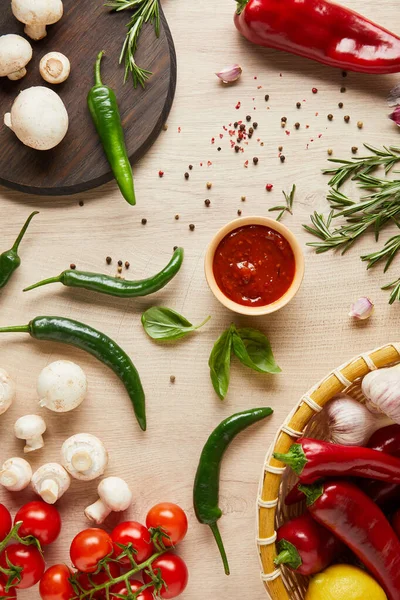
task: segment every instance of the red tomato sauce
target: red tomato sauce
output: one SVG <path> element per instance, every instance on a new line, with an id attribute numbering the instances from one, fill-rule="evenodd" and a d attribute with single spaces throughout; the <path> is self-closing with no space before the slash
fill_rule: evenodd
<path id="1" fill-rule="evenodd" d="M 282 297 L 292 284 L 295 273 L 295 259 L 293 251 L 288 241 L 278 232 L 272 228 L 260 225 L 247 225 L 234 230 L 224 237 L 217 247 L 213 261 L 213 268 L 214 276 L 218 286 L 225 295 L 236 303 L 247 306 L 262 306 L 270 304 Z"/>

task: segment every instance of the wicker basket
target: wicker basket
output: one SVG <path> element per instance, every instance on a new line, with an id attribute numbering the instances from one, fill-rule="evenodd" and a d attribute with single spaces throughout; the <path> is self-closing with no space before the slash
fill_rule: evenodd
<path id="1" fill-rule="evenodd" d="M 262 572 L 261 577 L 268 592 L 273 600 L 303 600 L 307 589 L 308 579 L 295 573 L 286 567 L 275 568 L 274 561 L 276 555 L 276 529 L 287 520 L 304 512 L 304 503 L 286 507 L 283 500 L 298 479 L 292 472 L 272 457 L 273 452 L 286 453 L 294 442 L 305 433 L 310 437 L 326 439 L 328 432 L 326 423 L 321 412 L 325 404 L 337 394 L 344 391 L 357 400 L 363 402 L 361 387 L 362 378 L 370 371 L 400 362 L 400 343 L 393 343 L 356 357 L 333 371 L 304 395 L 290 414 L 278 432 L 267 454 L 260 482 L 257 504 L 257 543 Z"/>

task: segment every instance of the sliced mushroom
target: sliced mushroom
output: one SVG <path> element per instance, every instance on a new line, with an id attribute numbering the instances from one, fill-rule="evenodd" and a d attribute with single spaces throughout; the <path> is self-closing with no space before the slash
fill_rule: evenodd
<path id="1" fill-rule="evenodd" d="M 111 512 L 120 512 L 128 509 L 132 502 L 132 493 L 128 485 L 123 479 L 116 477 L 108 477 L 101 481 L 98 487 L 98 493 L 101 498 L 85 509 L 85 514 L 89 521 L 99 524 L 103 523 L 104 521 Z"/>
<path id="2" fill-rule="evenodd" d="M 52 84 L 59 84 L 64 82 L 69 77 L 70 71 L 70 61 L 65 55 L 59 52 L 51 52 L 42 57 L 39 66 L 40 73 L 44 80 Z"/>
<path id="3" fill-rule="evenodd" d="M 69 488 L 71 481 L 69 476 L 65 469 L 58 463 L 49 463 L 40 467 L 32 476 L 32 486 L 34 490 L 43 500 L 49 504 L 54 504 Z"/>
<path id="4" fill-rule="evenodd" d="M 55 412 L 67 412 L 73 410 L 81 404 L 85 397 L 87 390 L 87 378 L 80 366 L 70 361 L 60 360 L 47 365 L 40 373 L 37 384 L 37 391 L 40 399 L 38 404 L 42 407 L 45 407 Z"/>
<path id="5" fill-rule="evenodd" d="M 61 450 L 62 464 L 72 477 L 82 480 L 87 481 L 95 479 L 103 474 L 108 464 L 108 454 L 101 440 L 90 434 L 82 433 L 71 436 L 63 444 Z"/>
<path id="6" fill-rule="evenodd" d="M 61 0 L 12 0 L 12 11 L 17 20 L 25 24 L 25 32 L 32 40 L 39 40 L 43 38 L 47 35 L 46 26 L 51 25 L 59 21 L 63 15 L 63 4 Z"/>
<path id="7" fill-rule="evenodd" d="M 27 453 L 37 450 L 43 447 L 44 445 L 43 435 L 46 430 L 46 424 L 43 418 L 37 415 L 25 415 L 17 420 L 14 427 L 15 436 L 19 439 L 27 440 L 24 448 L 24 452 Z"/>
<path id="8" fill-rule="evenodd" d="M 25 76 L 27 72 L 25 68 L 32 58 L 32 48 L 29 42 L 24 38 L 18 35 L 12 34 L 8 34 L 0 36 L 0 77 L 4 77 L 6 76 L 11 80 L 18 80 Z"/>
<path id="9" fill-rule="evenodd" d="M 0 484 L 8 490 L 14 492 L 23 490 L 28 486 L 32 478 L 32 469 L 29 463 L 24 459 L 17 457 L 9 459 L 4 463 L 0 472 Z"/>
<path id="10" fill-rule="evenodd" d="M 15 398 L 16 392 L 16 386 L 14 382 L 11 378 L 9 374 L 4 369 L 0 368 L 0 415 L 4 413 L 8 410 L 12 403 Z"/>

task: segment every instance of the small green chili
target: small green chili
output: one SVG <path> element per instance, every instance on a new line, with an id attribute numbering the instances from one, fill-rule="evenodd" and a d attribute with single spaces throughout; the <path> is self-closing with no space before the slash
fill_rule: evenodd
<path id="1" fill-rule="evenodd" d="M 219 497 L 219 482 L 222 459 L 227 447 L 238 434 L 251 425 L 271 415 L 273 411 L 271 408 L 256 408 L 235 414 L 225 420 L 213 431 L 203 449 L 195 478 L 193 496 L 195 513 L 199 522 L 210 526 L 222 558 L 226 575 L 230 573 L 227 557 L 217 523 L 222 516 L 222 512 L 218 505 Z"/>
<path id="2" fill-rule="evenodd" d="M 26 221 L 15 242 L 11 249 L 4 252 L 0 255 L 0 288 L 5 286 L 14 272 L 21 264 L 21 260 L 18 254 L 19 245 L 32 219 L 39 211 L 33 211 Z"/>
<path id="3" fill-rule="evenodd" d="M 53 341 L 72 345 L 89 353 L 111 369 L 120 379 L 124 385 L 131 400 L 137 420 L 142 430 L 146 430 L 145 398 L 139 375 L 131 360 L 118 344 L 106 335 L 87 325 L 67 318 L 54 316 L 40 316 L 35 318 L 26 325 L 0 328 L 0 333 L 13 332 L 22 332 L 29 333 L 34 339 Z"/>
<path id="4" fill-rule="evenodd" d="M 93 273 L 74 270 L 67 270 L 63 272 L 58 276 L 41 281 L 26 288 L 22 291 L 27 291 L 52 283 L 61 283 L 68 287 L 73 287 L 82 288 L 101 293 L 124 298 L 147 296 L 154 293 L 166 286 L 175 276 L 179 271 L 183 262 L 184 254 L 183 248 L 177 248 L 168 264 L 158 274 L 146 279 L 134 281 L 127 280 L 102 274 Z"/>

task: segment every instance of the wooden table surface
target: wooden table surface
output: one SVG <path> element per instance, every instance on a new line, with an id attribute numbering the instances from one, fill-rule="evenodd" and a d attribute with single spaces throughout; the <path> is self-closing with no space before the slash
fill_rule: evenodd
<path id="1" fill-rule="evenodd" d="M 12 408 L 0 418 L 1 460 L 22 454 L 22 443 L 13 437 L 12 426 L 17 418 L 28 413 L 42 413 L 48 424 L 45 448 L 30 456 L 33 466 L 58 459 L 60 446 L 65 437 L 84 431 L 100 436 L 111 453 L 107 474 L 125 477 L 133 489 L 134 504 L 125 516 L 141 520 L 152 505 L 165 499 L 179 503 L 189 514 L 190 532 L 180 551 L 190 568 L 190 582 L 182 600 L 266 598 L 260 579 L 255 542 L 255 499 L 263 458 L 277 428 L 302 393 L 329 370 L 357 353 L 399 338 L 399 306 L 388 307 L 388 294 L 379 290 L 383 284 L 398 277 L 399 261 L 384 275 L 380 266 L 368 273 L 358 255 L 375 247 L 372 235 L 343 257 L 329 253 L 318 257 L 304 244 L 312 238 L 301 228 L 314 210 L 326 211 L 327 178 L 321 174 L 330 147 L 336 157 L 350 158 L 352 146 L 358 146 L 361 155 L 363 141 L 375 145 L 400 143 L 399 132 L 387 118 L 386 95 L 398 79 L 394 76 L 372 77 L 350 74 L 345 80 L 340 72 L 296 57 L 252 46 L 240 37 L 231 22 L 235 3 L 221 0 L 209 3 L 168 0 L 163 4 L 176 44 L 179 77 L 176 98 L 167 127 L 144 159 L 135 168 L 138 203 L 134 209 L 123 202 L 114 183 L 78 196 L 59 198 L 30 197 L 1 188 L 1 249 L 9 247 L 30 210 L 40 209 L 21 247 L 22 266 L 1 294 L 1 325 L 22 324 L 38 314 L 62 315 L 84 321 L 108 334 L 130 353 L 140 373 L 147 396 L 149 430 L 144 434 L 139 430 L 124 389 L 115 376 L 90 356 L 65 346 L 34 341 L 22 335 L 3 335 L 0 340 L 0 366 L 8 370 L 17 382 L 18 396 Z M 281 189 L 289 191 L 294 182 L 297 187 L 293 216 L 285 215 L 284 222 L 298 235 L 305 249 L 306 275 L 297 299 L 279 313 L 264 318 L 248 319 L 235 316 L 222 307 L 208 290 L 203 273 L 204 252 L 212 234 L 241 210 L 243 215 L 267 215 L 268 208 L 282 201 Z M 220 503 L 224 513 L 220 526 L 231 565 L 232 576 L 225 578 L 214 541 L 207 527 L 198 525 L 192 509 L 192 484 L 199 456 L 208 434 L 221 420 L 234 412 L 259 405 L 269 405 L 276 411 L 271 419 L 239 437 L 227 454 L 222 469 Z M 55 285 L 23 295 L 21 288 L 39 279 L 56 274 L 73 263 L 82 269 L 115 273 L 118 259 L 131 262 L 127 276 L 138 279 L 153 274 L 169 260 L 173 245 L 183 245 L 187 255 L 181 272 L 169 286 L 155 296 L 143 299 L 121 300 Z M 230 322 L 259 328 L 268 335 L 283 374 L 271 377 L 249 371 L 234 361 L 229 394 L 222 404 L 212 389 L 207 362 L 214 341 Z M 37 407 L 36 379 L 43 366 L 57 359 L 73 359 L 86 370 L 90 389 L 84 404 L 71 414 L 57 415 Z M 139 318 L 144 309 L 155 304 L 170 306 L 197 323 L 212 314 L 212 320 L 201 332 L 172 345 L 155 344 L 144 333 Z M 88 485 L 76 481 L 58 505 L 65 521 L 62 535 L 47 554 L 48 563 L 67 561 L 71 537 L 87 525 L 82 509 L 96 498 L 96 481 Z M 396 0 L 346 0 L 345 4 L 399 31 L 398 4 Z M 223 127 L 249 114 L 259 125 L 244 152 L 236 154 Z M 366 323 L 354 323 L 347 317 L 350 303 L 365 294 L 377 304 L 374 316 Z M 213 72 L 237 61 L 243 66 L 243 77 L 230 88 L 220 84 Z M 0 490 L 0 500 L 14 510 L 33 493 L 13 495 Z M 37 590 L 18 594 L 22 600 L 38 600 Z M 287 159 L 283 165 L 277 156 L 280 144 Z M 280 128 L 281 116 L 287 116 L 287 130 Z M 189 164 L 193 165 L 188 182 L 183 178 Z M 114 258 L 110 268 L 104 263 L 107 254 Z M 267 183 L 274 184 L 272 193 L 264 191 Z M 253 156 L 260 158 L 257 167 L 252 164 Z"/>

